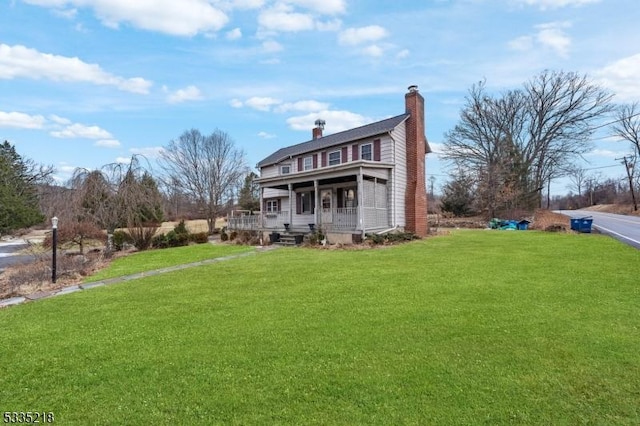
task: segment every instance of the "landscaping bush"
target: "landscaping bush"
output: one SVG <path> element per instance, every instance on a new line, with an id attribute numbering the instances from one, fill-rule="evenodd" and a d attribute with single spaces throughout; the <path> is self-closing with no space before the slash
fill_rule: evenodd
<path id="1" fill-rule="evenodd" d="M 112 242 L 114 250 L 121 251 L 125 248 L 127 244 L 132 244 L 133 241 L 130 235 L 126 231 L 120 230 L 116 230 L 112 236 Z"/>
<path id="2" fill-rule="evenodd" d="M 161 249 L 168 248 L 168 245 L 166 236 L 164 233 L 160 233 L 162 234 L 155 235 L 152 240 L 152 248 Z"/>
<path id="3" fill-rule="evenodd" d="M 238 234 L 237 231 L 231 231 L 229 234 L 229 241 L 234 241 L 237 237 Z"/>
<path id="4" fill-rule="evenodd" d="M 224 229 L 222 229 L 220 235 L 221 241 L 225 242 L 229 240 L 229 236 Z"/>
<path id="5" fill-rule="evenodd" d="M 203 244 L 208 242 L 208 234 L 205 232 L 198 232 L 200 233 L 195 233 L 189 234 L 189 241 L 198 244 Z"/>
<path id="6" fill-rule="evenodd" d="M 366 234 L 366 238 L 370 243 L 376 245 L 400 243 L 420 239 L 420 237 L 410 232 L 395 232 L 397 233 L 377 234 Z"/>

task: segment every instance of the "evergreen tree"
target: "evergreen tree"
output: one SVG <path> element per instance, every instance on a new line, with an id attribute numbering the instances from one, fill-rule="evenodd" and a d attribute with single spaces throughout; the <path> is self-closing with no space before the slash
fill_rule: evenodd
<path id="1" fill-rule="evenodd" d="M 254 172 L 250 172 L 245 178 L 243 187 L 241 189 L 239 195 L 238 203 L 240 208 L 246 210 L 255 211 L 260 209 L 259 194 L 259 185 L 255 181 L 258 177 Z"/>
<path id="2" fill-rule="evenodd" d="M 42 222 L 44 218 L 39 208 L 37 193 L 37 186 L 39 175 L 33 172 L 32 162 L 23 159 L 9 142 L 5 141 L 0 147 L 0 234 L 13 230 L 28 227 Z"/>

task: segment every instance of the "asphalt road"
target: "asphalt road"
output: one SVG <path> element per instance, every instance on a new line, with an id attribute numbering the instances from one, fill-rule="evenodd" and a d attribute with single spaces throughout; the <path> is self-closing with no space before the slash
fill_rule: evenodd
<path id="1" fill-rule="evenodd" d="M 560 210 L 559 212 L 575 219 L 589 217 L 593 219 L 592 227 L 604 234 L 610 235 L 624 243 L 640 249 L 640 217 L 598 212 L 583 210 Z"/>
<path id="2" fill-rule="evenodd" d="M 17 241 L 8 243 L 4 242 L 0 242 L 0 273 L 6 268 L 10 266 L 22 263 L 26 263 L 30 262 L 34 260 L 34 256 L 30 255 L 21 255 L 16 253 L 28 247 L 26 243 L 22 241 Z"/>

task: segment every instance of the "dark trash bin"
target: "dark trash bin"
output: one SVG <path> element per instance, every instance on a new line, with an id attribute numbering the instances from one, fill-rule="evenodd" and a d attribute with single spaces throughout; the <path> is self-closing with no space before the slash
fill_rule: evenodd
<path id="1" fill-rule="evenodd" d="M 517 223 L 517 230 L 528 230 L 528 225 L 529 227 L 530 222 L 526 220 L 522 220 Z"/>
<path id="2" fill-rule="evenodd" d="M 280 233 L 273 232 L 269 234 L 270 243 L 275 243 L 280 241 Z"/>
<path id="3" fill-rule="evenodd" d="M 582 217 L 584 218 L 571 219 L 571 229 L 578 232 L 585 233 L 591 233 L 591 231 L 593 220 L 591 217 Z"/>

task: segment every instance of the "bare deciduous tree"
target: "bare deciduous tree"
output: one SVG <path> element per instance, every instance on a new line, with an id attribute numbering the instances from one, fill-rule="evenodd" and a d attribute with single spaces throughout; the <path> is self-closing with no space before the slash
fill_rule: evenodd
<path id="1" fill-rule="evenodd" d="M 531 208 L 542 205 L 542 191 L 551 180 L 561 175 L 568 165 L 590 148 L 589 139 L 594 130 L 593 122 L 612 110 L 611 95 L 583 76 L 573 73 L 544 71 L 529 81 L 520 89 L 508 91 L 494 97 L 487 93 L 484 81 L 472 86 L 461 114 L 461 120 L 446 136 L 444 157 L 458 166 L 475 172 L 481 185 L 487 193 L 481 198 L 490 214 L 497 208 Z M 501 197 L 507 205 L 499 205 Z"/>
<path id="2" fill-rule="evenodd" d="M 236 148 L 234 142 L 227 133 L 217 130 L 208 136 L 202 135 L 196 128 L 185 132 L 176 140 L 172 140 L 165 148 L 161 155 L 161 165 L 165 173 L 164 180 L 180 187 L 181 190 L 195 200 L 204 213 L 207 220 L 209 233 L 213 233 L 215 226 L 215 222 L 223 210 L 225 202 L 230 194 L 242 181 L 248 170 L 243 151 Z"/>

